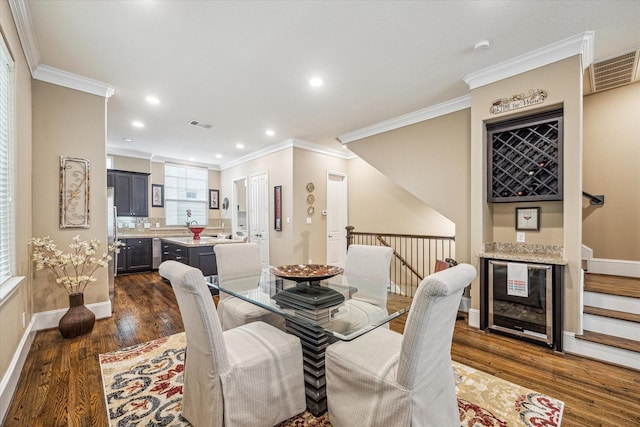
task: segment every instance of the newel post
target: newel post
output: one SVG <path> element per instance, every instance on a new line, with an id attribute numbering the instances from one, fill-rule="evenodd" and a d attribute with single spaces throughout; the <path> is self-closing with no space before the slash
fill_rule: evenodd
<path id="1" fill-rule="evenodd" d="M 353 237 L 352 233 L 354 229 L 354 227 L 352 226 L 346 226 L 346 231 L 347 249 L 353 242 Z"/>

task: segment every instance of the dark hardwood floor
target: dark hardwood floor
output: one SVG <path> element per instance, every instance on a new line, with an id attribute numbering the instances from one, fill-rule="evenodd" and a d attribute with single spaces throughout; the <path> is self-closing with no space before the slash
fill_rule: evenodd
<path id="1" fill-rule="evenodd" d="M 93 333 L 76 339 L 64 340 L 57 329 L 38 332 L 24 366 L 15 395 L 3 426 L 108 426 L 97 355 L 124 347 L 183 331 L 183 325 L 172 290 L 156 273 L 117 276 L 115 309 L 112 318 L 97 321 Z M 453 359 L 472 367 L 563 400 L 566 404 L 562 426 L 640 426 L 640 372 L 575 356 L 555 353 L 543 347 L 492 333 L 483 333 L 466 325 L 466 321 L 457 321 L 452 350 Z M 392 322 L 391 329 L 402 332 L 406 315 Z"/>

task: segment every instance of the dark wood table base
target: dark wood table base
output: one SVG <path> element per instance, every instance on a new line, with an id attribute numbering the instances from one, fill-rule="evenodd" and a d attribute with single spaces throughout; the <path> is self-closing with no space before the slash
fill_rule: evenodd
<path id="1" fill-rule="evenodd" d="M 327 346 L 336 340 L 328 336 L 320 327 L 311 327 L 303 322 L 298 322 L 294 319 L 286 318 L 286 331 L 300 338 L 302 344 L 303 354 L 303 361 L 307 407 L 308 411 L 315 416 L 321 416 L 327 409 L 325 370 L 325 353 Z"/>

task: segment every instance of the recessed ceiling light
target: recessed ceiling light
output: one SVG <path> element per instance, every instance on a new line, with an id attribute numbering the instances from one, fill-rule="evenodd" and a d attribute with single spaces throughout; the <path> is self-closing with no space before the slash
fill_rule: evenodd
<path id="1" fill-rule="evenodd" d="M 123 138 L 122 137 L 123 141 L 128 142 L 133 142 L 133 139 L 129 138 Z"/>
<path id="2" fill-rule="evenodd" d="M 217 154 L 214 156 L 218 159 L 222 158 L 222 155 L 221 154 Z"/>
<path id="3" fill-rule="evenodd" d="M 309 81 L 310 86 L 315 88 L 323 86 L 323 79 L 319 77 L 313 77 L 315 78 L 311 78 Z"/>
<path id="4" fill-rule="evenodd" d="M 193 157 L 189 157 L 189 161 L 195 161 L 195 158 Z"/>
<path id="5" fill-rule="evenodd" d="M 144 126 L 144 124 L 142 122 L 138 121 L 133 121 L 132 124 L 132 126 L 139 128 L 143 128 Z"/>
<path id="6" fill-rule="evenodd" d="M 245 147 L 243 143 L 237 143 L 236 146 L 236 148 L 240 149 L 244 149 L 244 147 Z"/>
<path id="7" fill-rule="evenodd" d="M 147 96 L 146 99 L 146 101 L 150 104 L 156 105 L 160 103 L 160 101 L 157 97 L 153 96 Z"/>
<path id="8" fill-rule="evenodd" d="M 275 135 L 275 131 L 271 129 L 267 129 L 265 132 L 266 135 L 269 136 L 273 136 Z"/>

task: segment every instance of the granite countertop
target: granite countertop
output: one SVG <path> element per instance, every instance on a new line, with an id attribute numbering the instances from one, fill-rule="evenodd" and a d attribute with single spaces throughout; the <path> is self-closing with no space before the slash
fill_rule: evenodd
<path id="1" fill-rule="evenodd" d="M 119 228 L 117 231 L 118 238 L 154 238 L 177 237 L 185 237 L 192 236 L 192 233 L 185 227 L 164 227 L 160 228 L 133 229 L 125 228 Z M 223 229 L 215 227 L 208 227 L 200 234 L 203 236 L 215 237 L 218 233 L 223 233 Z"/>
<path id="2" fill-rule="evenodd" d="M 485 243 L 484 251 L 478 252 L 478 257 L 496 259 L 528 262 L 549 264 L 564 265 L 568 263 L 563 257 L 563 247 L 558 245 L 546 245 L 518 243 L 505 243 L 494 242 L 490 243 Z"/>
<path id="3" fill-rule="evenodd" d="M 209 246 L 214 246 L 219 244 L 240 243 L 244 241 L 241 239 L 224 239 L 213 237 L 207 237 L 201 236 L 201 238 L 196 240 L 191 237 L 162 237 L 162 240 L 171 243 L 178 244 L 184 246 L 192 247 Z"/>

